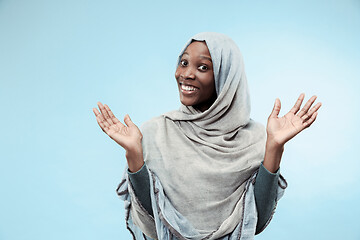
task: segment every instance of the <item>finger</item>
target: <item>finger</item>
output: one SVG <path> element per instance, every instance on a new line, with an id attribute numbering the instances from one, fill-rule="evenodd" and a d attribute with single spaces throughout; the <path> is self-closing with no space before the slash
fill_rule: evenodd
<path id="1" fill-rule="evenodd" d="M 309 99 L 301 110 L 298 114 L 299 117 L 301 117 L 305 115 L 309 110 L 312 105 L 315 101 L 317 97 L 318 96 L 313 95 L 315 96 L 313 96 Z"/>
<path id="2" fill-rule="evenodd" d="M 323 104 L 320 102 L 318 103 L 314 106 L 312 107 L 310 111 L 305 114 L 301 117 L 303 121 L 306 121 L 311 118 L 314 113 L 316 113 L 321 106 Z"/>
<path id="3" fill-rule="evenodd" d="M 272 112 L 270 115 L 270 118 L 274 118 L 278 117 L 281 107 L 281 103 L 279 98 L 276 98 Z"/>
<path id="4" fill-rule="evenodd" d="M 104 104 L 105 109 L 106 109 L 109 114 L 110 117 L 112 121 L 115 125 L 115 131 L 119 131 L 126 126 L 118 120 L 115 116 L 111 110 L 108 105 Z"/>
<path id="5" fill-rule="evenodd" d="M 290 111 L 291 112 L 294 114 L 296 114 L 299 110 L 304 99 L 305 95 L 304 93 L 301 93 L 294 106 Z"/>
<path id="6" fill-rule="evenodd" d="M 135 125 L 130 118 L 128 114 L 124 117 L 124 120 L 125 124 L 129 127 L 135 126 Z"/>
<path id="7" fill-rule="evenodd" d="M 115 116 L 111 110 L 108 106 L 108 105 L 105 104 L 104 106 L 108 113 L 113 123 L 118 124 L 116 123 L 120 123 L 120 122 Z"/>
<path id="8" fill-rule="evenodd" d="M 107 111 L 101 102 L 98 102 L 98 106 L 105 120 L 111 125 L 113 124 L 113 122 L 109 115 Z"/>
<path id="9" fill-rule="evenodd" d="M 97 108 L 93 108 L 93 111 L 96 117 L 96 118 L 100 118 L 101 116 L 101 115 Z"/>
<path id="10" fill-rule="evenodd" d="M 106 133 L 108 132 L 109 128 L 105 126 L 105 125 L 98 117 L 97 120 L 98 124 L 102 130 Z"/>
<path id="11" fill-rule="evenodd" d="M 106 127 L 101 119 L 101 115 L 96 108 L 93 108 L 93 111 L 96 117 L 97 122 L 101 129 L 105 132 L 105 129 Z"/>
<path id="12" fill-rule="evenodd" d="M 312 114 L 311 118 L 304 122 L 303 124 L 304 128 L 306 128 L 310 127 L 313 122 L 315 121 L 318 114 L 318 112 L 314 112 L 316 113 Z"/>
<path id="13" fill-rule="evenodd" d="M 105 131 L 105 129 L 103 128 L 111 126 L 110 125 L 104 118 L 96 108 L 93 108 L 93 110 L 95 114 L 97 120 L 101 128 Z"/>
<path id="14" fill-rule="evenodd" d="M 310 116 L 311 115 L 318 111 L 319 109 L 322 105 L 322 103 L 320 102 L 318 103 L 314 106 L 313 106 L 309 112 Z"/>

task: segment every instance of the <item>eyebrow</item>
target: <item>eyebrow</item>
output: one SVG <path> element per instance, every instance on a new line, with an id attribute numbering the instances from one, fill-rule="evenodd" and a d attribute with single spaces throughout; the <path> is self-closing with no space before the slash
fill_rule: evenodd
<path id="1" fill-rule="evenodd" d="M 206 56 L 202 55 L 200 55 L 200 58 L 202 58 L 210 61 L 211 63 L 212 61 L 211 57 Z M 186 52 L 184 52 L 183 55 L 190 55 Z"/>
<path id="2" fill-rule="evenodd" d="M 210 61 L 211 63 L 212 61 L 213 60 L 209 57 L 201 55 L 200 57 L 204 59 L 206 59 Z"/>

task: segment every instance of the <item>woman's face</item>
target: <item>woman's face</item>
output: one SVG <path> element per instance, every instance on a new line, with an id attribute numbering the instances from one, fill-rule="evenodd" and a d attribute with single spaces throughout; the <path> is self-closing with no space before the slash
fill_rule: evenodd
<path id="1" fill-rule="evenodd" d="M 187 47 L 182 56 L 179 64 L 175 73 L 175 77 L 178 84 L 181 104 L 188 106 L 192 106 L 200 111 L 204 111 L 208 109 L 216 99 L 215 80 L 214 82 L 213 66 L 210 53 L 205 42 L 194 41 Z"/>

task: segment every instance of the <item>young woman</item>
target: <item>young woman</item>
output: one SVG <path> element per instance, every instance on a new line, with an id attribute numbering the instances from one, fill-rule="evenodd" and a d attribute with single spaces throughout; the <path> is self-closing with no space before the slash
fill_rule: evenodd
<path id="1" fill-rule="evenodd" d="M 124 119 L 125 125 L 116 118 L 107 105 L 98 104 L 100 112 L 94 108 L 97 121 L 103 131 L 126 150 L 127 168 L 117 191 L 119 195 L 125 202 L 127 227 L 135 239 L 253 239 L 254 235 L 262 231 L 268 224 L 278 201 L 287 185 L 279 172 L 280 163 L 285 143 L 314 122 L 321 103 L 314 104 L 316 96 L 311 97 L 301 109 L 305 94 L 300 95 L 293 108 L 283 117 L 278 116 L 281 107 L 279 98 L 275 100 L 274 107 L 269 117 L 266 130 L 259 124 L 250 119 L 250 101 L 242 56 L 236 44 L 226 35 L 215 33 L 201 33 L 192 37 L 186 44 L 179 57 L 175 76 L 179 90 L 181 105 L 179 110 L 166 113 L 147 122 L 139 129 L 131 120 L 127 114 Z"/>

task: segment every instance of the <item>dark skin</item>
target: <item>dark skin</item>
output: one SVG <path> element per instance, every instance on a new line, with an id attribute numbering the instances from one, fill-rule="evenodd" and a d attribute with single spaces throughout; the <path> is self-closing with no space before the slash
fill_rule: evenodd
<path id="1" fill-rule="evenodd" d="M 192 106 L 201 111 L 207 111 L 216 99 L 215 83 L 211 56 L 205 42 L 195 41 L 190 44 L 184 52 L 179 65 L 175 73 L 175 77 L 178 85 L 181 103 L 187 106 Z M 267 135 L 265 154 L 263 165 L 269 171 L 274 173 L 279 169 L 282 155 L 285 143 L 302 131 L 310 126 L 316 119 L 321 103 L 314 104 L 316 96 L 311 97 L 301 109 L 305 95 L 301 94 L 293 107 L 288 113 L 281 117 L 278 116 L 281 108 L 280 100 L 276 99 L 273 109 L 268 119 L 266 131 Z M 95 107 L 93 110 L 99 125 L 106 134 L 126 150 L 126 156 L 130 172 L 137 172 L 144 164 L 141 141 L 142 135 L 138 127 L 133 123 L 127 114 L 124 119 L 124 124 L 119 121 L 114 115 L 108 106 L 98 102 L 99 112 Z"/>
<path id="2" fill-rule="evenodd" d="M 176 78 L 179 90 L 180 100 L 183 105 L 191 106 L 203 112 L 209 108 L 214 102 L 217 96 L 215 88 L 215 83 L 213 71 L 213 67 L 210 53 L 205 43 L 203 42 L 195 41 L 190 44 L 184 52 L 175 73 L 175 78 Z"/>

